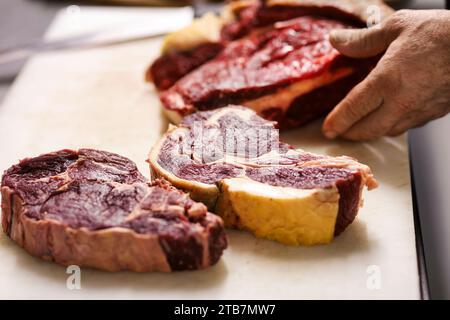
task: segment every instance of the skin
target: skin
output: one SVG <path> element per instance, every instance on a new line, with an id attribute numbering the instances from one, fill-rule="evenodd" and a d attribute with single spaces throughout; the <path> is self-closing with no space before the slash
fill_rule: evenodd
<path id="1" fill-rule="evenodd" d="M 421 126 L 429 121 L 443 116 L 450 112 L 450 10 L 401 10 L 394 14 L 378 26 L 367 29 L 355 30 L 335 30 L 330 35 L 330 42 L 343 55 L 356 58 L 365 58 L 385 53 L 372 72 L 345 97 L 331 112 L 324 121 L 322 128 L 324 135 L 331 139 L 338 137 L 358 141 L 373 140 L 385 135 L 396 136 L 411 128 Z"/>

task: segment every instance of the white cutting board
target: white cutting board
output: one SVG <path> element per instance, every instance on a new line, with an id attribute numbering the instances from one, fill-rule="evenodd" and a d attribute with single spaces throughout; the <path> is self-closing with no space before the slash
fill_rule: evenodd
<path id="1" fill-rule="evenodd" d="M 288 247 L 271 241 L 258 239 L 245 232 L 229 231 L 229 247 L 218 264 L 204 271 L 158 274 L 112 273 L 83 269 L 81 273 L 81 290 L 67 290 L 65 268 L 30 256 L 2 233 L 0 237 L 0 298 L 120 299 L 262 299 L 365 298 L 369 299 L 390 298 L 420 299 L 406 137 L 385 138 L 373 143 L 352 143 L 340 141 L 326 141 L 321 136 L 318 122 L 304 128 L 283 135 L 287 142 L 310 151 L 335 155 L 350 155 L 371 166 L 381 185 L 377 190 L 365 193 L 365 205 L 355 222 L 330 245 L 313 247 Z M 145 68 L 157 54 L 160 39 L 136 42 L 106 48 L 41 54 L 30 60 L 16 81 L 0 109 L 0 170 L 6 169 L 20 159 L 63 148 L 91 147 L 119 153 L 134 160 L 145 175 L 149 176 L 149 170 L 145 161 L 149 149 L 166 129 L 167 123 L 160 112 L 158 99 L 153 88 L 143 81 Z M 119 10 L 81 8 L 81 18 L 61 13 L 52 26 L 48 37 L 56 37 L 95 25 L 95 21 L 103 23 L 112 17 L 126 20 L 145 17 L 144 12 L 123 9 Z"/>

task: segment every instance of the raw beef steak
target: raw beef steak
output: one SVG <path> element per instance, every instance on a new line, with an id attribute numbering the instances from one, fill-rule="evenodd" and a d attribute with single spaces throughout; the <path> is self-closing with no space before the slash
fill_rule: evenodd
<path id="1" fill-rule="evenodd" d="M 229 104 L 241 104 L 251 108 L 267 119 L 278 121 L 280 129 L 297 127 L 328 112 L 358 83 L 367 75 L 376 63 L 377 58 L 365 59 L 353 59 L 342 56 L 333 48 L 328 40 L 328 34 L 333 29 L 361 27 L 366 25 L 368 6 L 375 4 L 379 5 L 381 17 L 389 15 L 392 11 L 379 0 L 353 1 L 294 1 L 251 1 L 233 2 L 227 6 L 223 15 L 215 20 L 210 14 L 177 33 L 168 36 L 165 43 L 163 53 L 152 65 L 147 72 L 147 79 L 152 81 L 160 91 L 160 98 L 165 111 L 173 122 L 178 123 L 182 117 L 198 110 L 209 110 Z"/>
<path id="2" fill-rule="evenodd" d="M 75 265 L 96 268 L 111 271 L 130 270 L 139 272 L 201 269 L 216 263 L 227 245 L 223 224 L 220 218 L 208 212 L 205 206 L 190 199 L 188 195 L 160 180 L 150 183 L 139 173 L 135 164 L 128 159 L 112 153 L 88 149 L 81 149 L 77 151 L 63 150 L 22 160 L 4 173 L 1 186 L 2 200 L 2 227 L 6 234 L 31 254 L 64 265 Z"/>
<path id="3" fill-rule="evenodd" d="M 309 245 L 327 243 L 344 230 L 355 218 L 362 203 L 362 189 L 367 185 L 369 189 L 374 188 L 377 184 L 369 168 L 353 159 L 345 156 L 333 157 L 318 155 L 295 149 L 279 140 L 278 132 L 274 123 L 263 119 L 250 109 L 235 105 L 210 111 L 198 112 L 186 117 L 179 127 L 171 127 L 161 140 L 151 151 L 149 161 L 153 176 L 166 178 L 174 185 L 189 192 L 192 198 L 206 204 L 210 210 L 223 218 L 226 226 L 249 230 L 257 236 L 272 239 L 286 244 L 299 245 Z"/>

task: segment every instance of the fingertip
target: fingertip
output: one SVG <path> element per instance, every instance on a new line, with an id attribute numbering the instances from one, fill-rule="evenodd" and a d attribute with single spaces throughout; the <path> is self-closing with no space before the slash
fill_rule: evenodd
<path id="1" fill-rule="evenodd" d="M 360 48 L 358 45 L 357 40 L 362 36 L 360 35 L 361 29 L 337 29 L 331 31 L 328 38 L 331 45 L 342 54 L 346 56 L 353 57 L 360 57 Z"/>
<path id="2" fill-rule="evenodd" d="M 332 124 L 332 117 L 331 119 L 329 114 L 326 119 L 324 121 L 322 125 L 322 132 L 325 137 L 329 139 L 335 139 L 338 135 L 338 133 L 334 128 Z"/>
<path id="3" fill-rule="evenodd" d="M 334 45 L 340 45 L 345 44 L 348 40 L 348 30 L 346 29 L 334 29 L 333 31 L 332 29 L 328 36 L 329 41 Z"/>
<path id="4" fill-rule="evenodd" d="M 338 134 L 334 131 L 330 130 L 324 130 L 323 133 L 326 138 L 330 139 L 334 139 L 336 138 Z"/>

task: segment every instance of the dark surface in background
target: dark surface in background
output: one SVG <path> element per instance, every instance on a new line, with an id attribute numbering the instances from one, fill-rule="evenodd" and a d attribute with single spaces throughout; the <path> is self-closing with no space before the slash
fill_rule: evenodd
<path id="1" fill-rule="evenodd" d="M 436 120 L 422 128 L 411 130 L 409 136 L 414 183 L 417 202 L 415 206 L 421 218 L 415 222 L 420 223 L 426 262 L 431 298 L 450 298 L 450 193 L 448 183 L 450 179 L 450 149 L 448 141 L 450 134 L 450 115 L 442 119 Z M 79 4 L 79 1 L 49 1 L 27 0 L 0 0 L 0 48 L 7 47 L 31 41 L 42 36 L 58 10 L 72 4 Z M 8 64 L 0 67 L 0 103 L 11 85 L 23 64 L 23 63 Z M 391 5 L 397 9 L 404 8 L 426 9 L 431 8 L 444 8 L 444 0 L 417 0 L 415 1 L 395 1 Z M 418 264 L 422 272 L 424 271 L 424 264 Z M 205 11 L 201 5 L 198 11 Z M 448 6 L 450 1 L 446 0 Z M 419 236 L 419 245 L 421 240 Z"/>
<path id="2" fill-rule="evenodd" d="M 8 47 L 28 42 L 41 37 L 49 25 L 57 11 L 69 5 L 76 4 L 85 5 L 88 1 L 44 0 L 0 0 L 0 48 Z M 5 65 L 0 65 L 0 102 L 1 102 L 10 84 L 11 84 L 23 65 L 23 62 L 19 62 Z M 391 5 L 397 9 L 408 7 L 417 9 L 434 8 L 444 8 L 444 0 L 417 0 L 413 1 L 405 0 L 392 1 Z M 192 2 L 200 4 L 196 11 L 197 15 L 204 13 L 205 11 L 217 8 L 217 4 L 211 3 L 205 6 L 206 0 L 191 0 Z M 448 4 L 450 0 L 446 0 Z"/>

